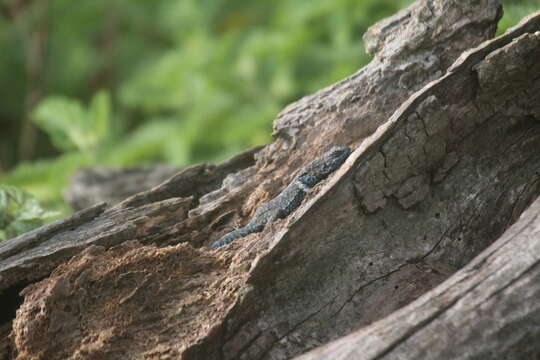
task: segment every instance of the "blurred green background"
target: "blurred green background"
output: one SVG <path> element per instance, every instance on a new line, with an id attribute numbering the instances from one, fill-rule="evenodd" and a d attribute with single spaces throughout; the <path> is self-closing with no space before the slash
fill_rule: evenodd
<path id="1" fill-rule="evenodd" d="M 360 38 L 369 26 L 412 2 L 408 0 L 285 0 L 263 1 L 233 0 L 0 0 L 0 183 L 16 186 L 36 196 L 45 207 L 66 214 L 70 212 L 60 196 L 70 176 L 78 167 L 99 165 L 130 166 L 159 162 L 183 165 L 204 161 L 219 161 L 245 148 L 271 141 L 271 123 L 278 111 L 287 104 L 351 74 L 369 61 Z M 500 32 L 540 7 L 540 0 L 504 1 L 505 15 L 500 25 Z"/>

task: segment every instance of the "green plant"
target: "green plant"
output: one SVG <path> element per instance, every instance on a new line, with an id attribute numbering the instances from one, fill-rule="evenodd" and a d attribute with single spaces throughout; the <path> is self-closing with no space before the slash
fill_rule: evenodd
<path id="1" fill-rule="evenodd" d="M 55 96 L 48 97 L 37 106 L 33 113 L 33 117 L 36 124 L 44 130 L 49 136 L 52 142 L 57 148 L 63 152 L 67 152 L 75 150 L 84 151 L 90 151 L 103 144 L 110 135 L 110 121 L 111 114 L 110 95 L 105 91 L 100 91 L 94 95 L 88 108 L 84 108 L 79 101 L 65 97 Z"/>
<path id="2" fill-rule="evenodd" d="M 58 215 L 58 213 L 44 210 L 40 205 L 36 198 L 29 194 L 14 187 L 0 185 L 0 241 L 14 237 L 31 230 L 42 225 L 48 220 Z"/>
<path id="3" fill-rule="evenodd" d="M 540 0 L 507 0 L 503 2 L 504 14 L 499 23 L 497 33 L 498 35 L 503 33 L 510 27 L 515 25 L 520 20 L 525 16 L 539 10 L 540 8 Z"/>

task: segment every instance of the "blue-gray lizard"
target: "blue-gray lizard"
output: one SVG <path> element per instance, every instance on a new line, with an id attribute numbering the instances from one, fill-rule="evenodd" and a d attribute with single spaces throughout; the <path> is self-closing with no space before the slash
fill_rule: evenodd
<path id="1" fill-rule="evenodd" d="M 286 217 L 299 207 L 307 192 L 318 183 L 326 178 L 341 166 L 352 152 L 350 148 L 342 146 L 335 146 L 321 156 L 306 165 L 294 179 L 278 196 L 257 208 L 252 218 L 245 226 L 227 233 L 211 245 L 212 248 L 217 248 L 249 234 L 262 231 L 264 227 L 272 223 L 278 219 Z"/>

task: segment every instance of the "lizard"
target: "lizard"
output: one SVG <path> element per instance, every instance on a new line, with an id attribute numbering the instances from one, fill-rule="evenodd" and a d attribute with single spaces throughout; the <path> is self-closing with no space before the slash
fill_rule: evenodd
<path id="1" fill-rule="evenodd" d="M 306 195 L 308 191 L 335 171 L 341 166 L 352 152 L 350 148 L 343 146 L 333 146 L 332 148 L 319 157 L 307 164 L 293 180 L 274 198 L 258 207 L 250 221 L 244 226 L 234 230 L 224 235 L 212 244 L 210 248 L 217 248 L 230 243 L 235 240 L 252 233 L 261 232 L 265 227 L 278 219 L 285 218 L 299 207 Z"/>

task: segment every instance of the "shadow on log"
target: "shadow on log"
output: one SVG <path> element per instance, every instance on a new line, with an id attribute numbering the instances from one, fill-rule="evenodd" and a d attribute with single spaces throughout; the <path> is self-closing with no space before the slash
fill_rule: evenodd
<path id="1" fill-rule="evenodd" d="M 253 149 L 217 166 L 205 164 L 190 167 L 153 189 L 134 196 L 109 209 L 102 205 L 0 245 L 0 287 L 3 299 L 11 299 L 14 305 L 1 328 L 5 357 L 20 359 L 146 359 L 161 358 L 204 359 L 288 359 L 381 319 L 427 293 L 417 302 L 347 338 L 304 356 L 310 359 L 360 358 L 351 347 L 383 329 L 370 351 L 370 343 L 365 343 L 367 359 L 400 356 L 418 358 L 437 346 L 423 329 L 437 325 L 437 331 L 448 336 L 433 353 L 451 358 L 454 340 L 463 353 L 491 356 L 498 350 L 483 348 L 474 337 L 451 335 L 449 314 L 456 316 L 456 324 L 467 318 L 458 304 L 462 296 L 476 296 L 475 289 L 485 289 L 477 298 L 480 304 L 467 331 L 486 331 L 494 340 L 513 326 L 522 327 L 499 353 L 525 357 L 538 351 L 534 344 L 516 350 L 531 336 L 538 336 L 538 312 L 532 279 L 518 274 L 534 275 L 540 250 L 531 242 L 529 263 L 508 264 L 495 274 L 498 256 L 476 261 L 441 286 L 429 292 L 485 249 L 512 249 L 519 255 L 522 247 L 492 245 L 540 193 L 540 100 L 540 13 L 534 14 L 499 38 L 485 41 L 494 34 L 501 11 L 498 0 L 466 1 L 420 0 L 407 9 L 369 29 L 364 39 L 375 60 L 357 73 L 339 83 L 288 106 L 274 124 L 275 142 L 261 149 Z M 205 247 L 236 226 L 247 223 L 257 207 L 277 195 L 297 174 L 299 169 L 334 144 L 357 148 L 340 169 L 312 190 L 297 211 L 257 232 L 216 250 Z M 524 281 L 531 286 L 522 301 L 529 317 L 505 312 L 509 303 L 503 292 Z M 481 299 L 506 318 L 493 331 Z M 502 238 L 497 244 L 515 242 L 518 235 Z M 497 278 L 515 270 L 514 278 Z M 339 353 L 339 343 L 352 346 Z"/>

